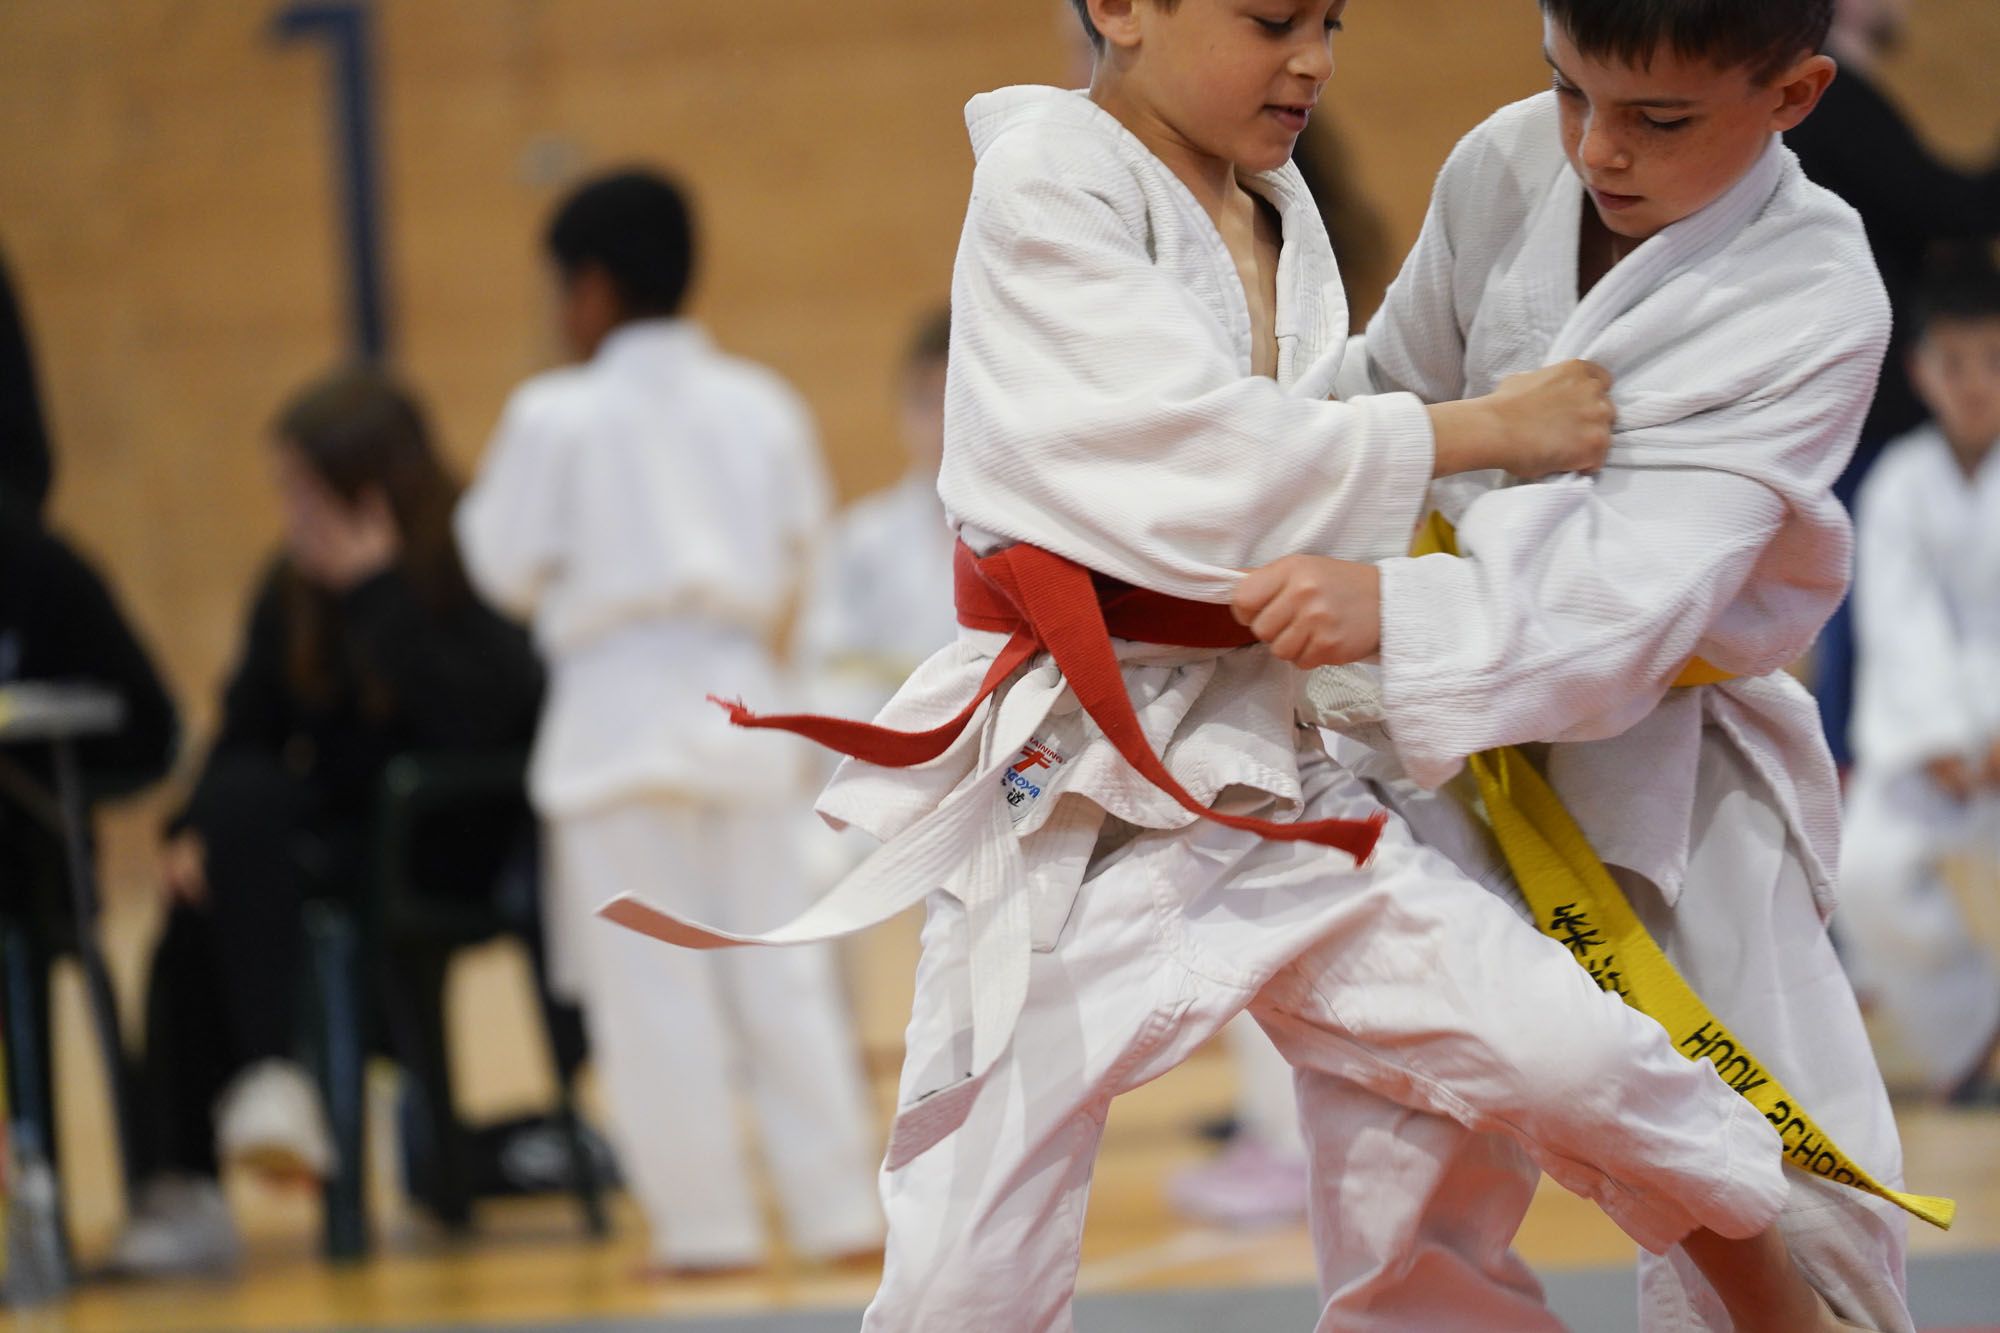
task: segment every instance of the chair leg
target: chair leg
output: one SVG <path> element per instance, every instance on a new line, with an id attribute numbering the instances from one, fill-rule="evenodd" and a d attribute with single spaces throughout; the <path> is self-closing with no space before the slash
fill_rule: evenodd
<path id="1" fill-rule="evenodd" d="M 610 1230 L 603 1202 L 603 1182 L 596 1157 L 586 1139 L 583 1121 L 576 1104 L 575 1081 L 585 1051 L 580 1016 L 574 1007 L 562 1004 L 551 993 L 541 966 L 536 966 L 536 999 L 551 1053 L 557 1087 L 556 1122 L 562 1134 L 569 1159 L 572 1184 L 590 1236 L 603 1238 Z"/>
<path id="2" fill-rule="evenodd" d="M 470 1230 L 471 1210 L 466 1130 L 457 1118 L 451 1080 L 444 998 L 450 955 L 439 950 L 399 951 L 388 970 L 390 1028 L 396 1055 L 413 1084 L 422 1131 L 429 1141 L 427 1177 L 420 1191 L 437 1220 L 451 1232 Z"/>
<path id="3" fill-rule="evenodd" d="M 588 1234 L 600 1238 L 609 1234 L 609 1222 L 603 1200 L 604 1182 L 598 1161 L 584 1134 L 584 1123 L 576 1102 L 574 1082 L 587 1054 L 587 1042 L 580 1009 L 558 998 L 551 988 L 545 940 L 539 929 L 529 928 L 522 937 L 529 956 L 536 999 L 552 1059 L 557 1089 L 556 1121 L 562 1133 L 570 1162 L 571 1178 Z"/>
<path id="4" fill-rule="evenodd" d="M 573 1090 L 566 1079 L 561 1089 L 556 1113 L 570 1161 L 571 1177 L 588 1235 L 600 1238 L 609 1234 L 609 1223 L 603 1202 L 603 1188 L 596 1157 L 585 1137 L 582 1119 L 576 1107 Z"/>
<path id="5" fill-rule="evenodd" d="M 323 1251 L 331 1261 L 355 1261 L 365 1257 L 370 1248 L 366 1190 L 366 1121 L 365 1088 L 367 1040 L 359 929 L 348 915 L 328 903 L 307 905 L 305 923 L 310 976 L 308 1048 L 325 1103 L 337 1161 L 323 1188 L 324 1214 Z"/>
<path id="6" fill-rule="evenodd" d="M 6 1024 L 8 1103 L 12 1111 L 13 1151 L 24 1168 L 43 1166 L 58 1183 L 46 1213 L 39 1218 L 23 1218 L 45 1233 L 33 1239 L 52 1271 L 37 1275 L 56 1292 L 67 1286 L 74 1270 L 59 1179 L 59 1150 L 54 1099 L 52 1006 L 50 1000 L 50 959 L 22 928 L 0 924 L 0 959 L 4 959 L 5 992 L 0 1001 Z"/>

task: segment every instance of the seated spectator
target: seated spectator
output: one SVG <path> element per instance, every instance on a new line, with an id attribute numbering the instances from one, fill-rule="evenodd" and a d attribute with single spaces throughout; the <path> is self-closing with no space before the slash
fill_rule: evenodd
<path id="1" fill-rule="evenodd" d="M 0 464 L 0 687 L 25 682 L 94 686 L 114 693 L 124 706 L 118 729 L 78 739 L 75 751 L 85 804 L 132 794 L 164 778 L 172 763 L 178 742 L 178 716 L 148 654 L 122 614 L 115 597 L 95 569 L 60 536 L 44 528 L 31 498 L 23 497 L 17 470 Z M 0 781 L 0 909 L 25 922 L 51 953 L 75 948 L 71 875 L 62 828 L 34 795 L 53 796 L 56 789 L 53 759 L 48 745 L 0 743 L 0 759 L 31 784 L 24 790 Z"/>
<path id="2" fill-rule="evenodd" d="M 0 266 L 0 682 L 37 681 L 95 684 L 119 694 L 126 712 L 120 730 L 80 742 L 77 755 L 91 799 L 125 795 L 163 777 L 172 760 L 177 739 L 177 714 L 149 658 L 99 574 L 62 537 L 45 526 L 44 511 L 53 480 L 52 459 L 28 342 L 4 266 Z M 0 885 L 35 884 L 48 876 L 26 873 L 29 863 L 60 875 L 62 852 L 58 838 L 0 795 Z M 23 766 L 46 777 L 47 756 L 38 747 L 16 757 Z"/>
<path id="3" fill-rule="evenodd" d="M 90 686 L 116 694 L 124 709 L 118 728 L 78 739 L 73 752 L 85 806 L 137 791 L 163 777 L 172 763 L 179 733 L 176 712 L 147 653 L 97 570 L 43 521 L 54 470 L 29 347 L 4 268 L 0 266 L 0 688 L 27 682 Z M 56 957 L 81 951 L 75 884 L 63 820 L 49 802 L 58 790 L 50 746 L 33 741 L 0 745 L 0 914 L 26 947 L 26 970 L 29 982 L 9 987 L 4 1003 L 22 1003 L 28 1030 L 46 1032 L 46 965 Z M 11 1050 L 5 1063 L 9 1105 L 24 1111 L 46 1109 L 55 1098 L 50 1063 Z M 7 1127 L 0 1127 L 0 1157 L 27 1171 L 48 1170 L 55 1144 L 38 1136 L 10 1143 Z M 36 1219 L 30 1211 L 13 1216 L 24 1238 L 56 1223 L 52 1212 Z"/>
<path id="4" fill-rule="evenodd" d="M 148 985 L 145 1078 L 148 1149 L 139 1207 L 114 1253 L 117 1268 L 152 1273 L 214 1268 L 233 1259 L 237 1242 L 218 1182 L 220 1161 L 238 1158 L 286 1176 L 324 1176 L 333 1162 L 318 1091 L 292 1058 L 298 1036 L 303 904 L 313 896 L 353 897 L 365 891 L 371 815 L 384 765 L 401 752 L 525 746 L 531 738 L 542 678 L 525 637 L 475 599 L 459 564 L 449 525 L 457 494 L 412 397 L 377 371 L 353 368 L 310 385 L 280 414 L 274 430 L 275 479 L 283 517 L 284 551 L 256 588 L 241 656 L 224 694 L 219 730 L 184 811 L 173 820 L 162 853 L 168 912 Z M 420 849 L 425 891 L 474 897 L 491 892 L 503 849 L 492 828 L 443 828 Z"/>
<path id="5" fill-rule="evenodd" d="M 1860 492 L 1855 609 L 1862 653 L 1855 727 L 1856 761 L 1849 795 L 1842 869 L 1843 935 L 1863 990 L 1873 995 L 1885 1069 L 1910 1069 L 1947 1097 L 1968 1098 L 1980 1093 L 2000 1039 L 2000 962 L 1970 936 L 1942 869 L 1954 857 L 2000 858 L 2000 455 L 2000 274 L 1984 265 L 1943 276 L 1921 313 L 1909 370 L 1932 421 L 1888 446 Z"/>

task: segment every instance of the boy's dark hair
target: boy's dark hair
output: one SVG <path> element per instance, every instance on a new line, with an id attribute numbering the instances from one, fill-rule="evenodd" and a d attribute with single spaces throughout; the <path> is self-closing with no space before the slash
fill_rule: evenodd
<path id="1" fill-rule="evenodd" d="M 546 247 L 566 276 L 594 264 L 610 277 L 627 317 L 671 316 L 679 312 L 691 283 L 694 263 L 694 225 L 683 190 L 667 176 L 648 170 L 627 170 L 594 179 L 577 188 L 558 208 L 546 232 Z"/>
<path id="2" fill-rule="evenodd" d="M 1097 29 L 1089 14 L 1088 0 L 1071 0 L 1086 33 L 1094 50 L 1101 54 L 1105 45 L 1102 35 Z M 1172 10 L 1179 0 L 1155 0 L 1161 9 Z"/>
<path id="3" fill-rule="evenodd" d="M 1912 312 L 1910 327 L 1912 340 L 1921 340 L 1937 324 L 1966 323 L 2000 320 L 2000 274 L 1990 256 L 1975 248 L 1942 256 L 1927 271 Z"/>
<path id="4" fill-rule="evenodd" d="M 1745 67 L 1759 83 L 1773 78 L 1799 58 L 1821 51 L 1831 25 L 1836 0 L 1539 0 L 1543 13 L 1560 25 L 1583 54 L 1644 68 L 1663 46 L 1688 59 L 1704 59 L 1724 68 Z"/>
<path id="5" fill-rule="evenodd" d="M 906 347 L 903 364 L 906 371 L 914 372 L 948 360 L 951 328 L 951 314 L 948 306 L 928 313 L 917 326 Z"/>

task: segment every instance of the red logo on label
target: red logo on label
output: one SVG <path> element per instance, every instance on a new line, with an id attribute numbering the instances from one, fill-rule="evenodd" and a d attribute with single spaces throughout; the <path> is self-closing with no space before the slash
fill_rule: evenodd
<path id="1" fill-rule="evenodd" d="M 1014 765 L 1011 771 L 1018 774 L 1025 773 L 1036 768 L 1047 768 L 1063 762 L 1063 757 L 1051 748 L 1041 743 L 1032 741 L 1023 747 L 1021 759 Z"/>

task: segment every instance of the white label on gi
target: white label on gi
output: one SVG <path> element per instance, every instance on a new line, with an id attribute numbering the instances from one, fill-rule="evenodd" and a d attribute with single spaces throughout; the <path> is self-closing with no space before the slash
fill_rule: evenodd
<path id="1" fill-rule="evenodd" d="M 1013 823 L 1017 828 L 1033 810 L 1068 758 L 1043 737 L 1037 736 L 1025 745 L 1016 760 L 1001 776 L 1002 791 Z"/>

